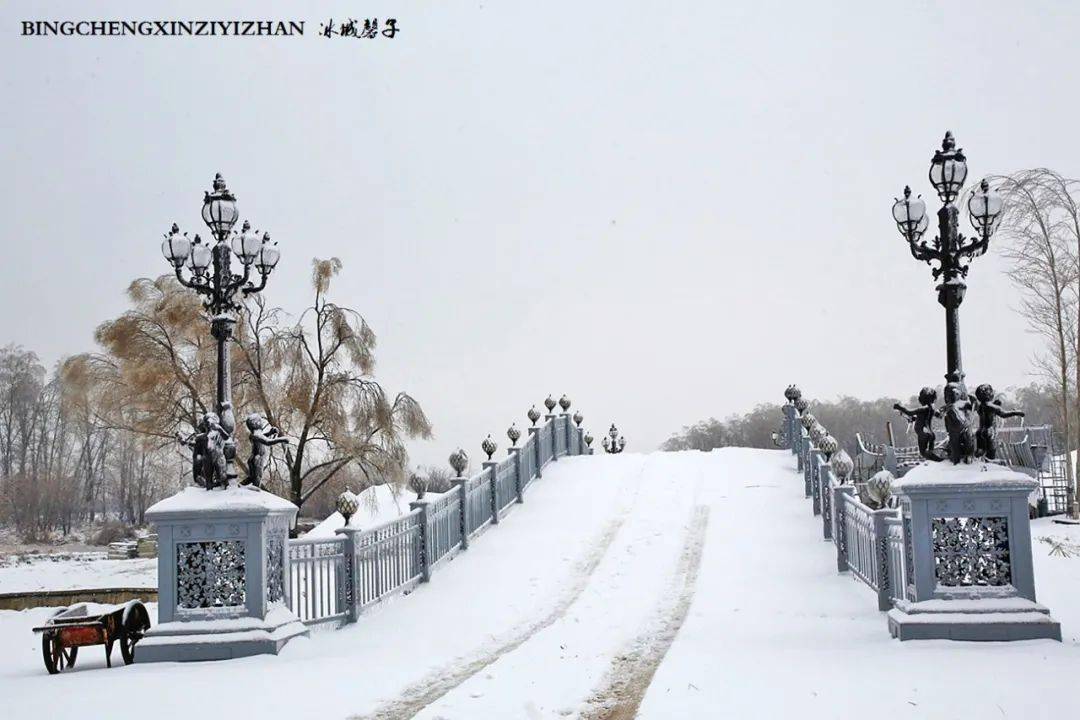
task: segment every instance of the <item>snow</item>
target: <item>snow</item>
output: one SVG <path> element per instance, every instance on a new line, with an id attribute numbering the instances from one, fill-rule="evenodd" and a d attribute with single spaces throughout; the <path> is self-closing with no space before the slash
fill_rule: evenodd
<path id="1" fill-rule="evenodd" d="M 351 517 L 350 526 L 363 529 L 407 515 L 410 511 L 409 504 L 416 497 L 414 493 L 398 490 L 389 485 L 371 486 L 358 494 L 359 502 L 358 511 Z M 333 538 L 337 529 L 344 527 L 344 517 L 336 510 L 303 537 L 308 539 L 325 538 Z M 428 492 L 425 498 L 437 498 L 442 494 Z"/>
<path id="2" fill-rule="evenodd" d="M 1038 488 L 1038 481 L 1029 476 L 1000 465 L 979 461 L 957 464 L 947 461 L 940 462 L 923 462 L 911 469 L 901 478 L 894 482 L 893 487 L 898 491 L 906 487 L 911 489 L 932 487 L 936 490 L 958 490 L 962 492 L 965 486 L 977 484 L 987 488 L 1012 489 L 1024 490 L 1030 492 Z"/>
<path id="3" fill-rule="evenodd" d="M 870 589 L 835 570 L 835 548 L 821 539 L 820 519 L 813 517 L 790 452 L 729 449 L 715 451 L 564 458 L 550 466 L 505 519 L 436 571 L 431 583 L 370 609 L 357 624 L 291 641 L 280 655 L 202 664 L 142 664 L 105 670 L 101 648 L 84 648 L 74 671 L 56 678 L 44 673 L 38 638 L 28 631 L 53 610 L 0 611 L 0 696 L 5 697 L 5 717 L 84 718 L 204 717 L 446 718 L 596 718 L 640 703 L 638 718 L 866 717 L 1064 717 L 1074 704 L 1066 691 L 1080 672 L 1077 631 L 1080 626 L 1080 556 L 1051 555 L 1051 543 L 1033 541 L 1038 598 L 1062 624 L 1065 642 L 1039 641 L 995 644 L 892 640 Z M 1080 527 L 1034 521 L 1033 538 L 1051 537 L 1060 546 L 1080 548 Z"/>
<path id="4" fill-rule="evenodd" d="M 54 560 L 42 558 L 33 559 L 0 568 L 0 593 L 13 593 L 48 590 L 100 589 L 107 588 L 157 588 L 157 558 L 114 560 L 90 559 L 72 559 Z"/>
<path id="5" fill-rule="evenodd" d="M 177 515 L 198 514 L 204 515 L 258 512 L 297 512 L 296 506 L 271 492 L 263 491 L 253 487 L 232 484 L 223 490 L 215 489 L 211 490 L 190 486 L 154 504 L 147 510 L 146 515 L 151 521 Z"/>

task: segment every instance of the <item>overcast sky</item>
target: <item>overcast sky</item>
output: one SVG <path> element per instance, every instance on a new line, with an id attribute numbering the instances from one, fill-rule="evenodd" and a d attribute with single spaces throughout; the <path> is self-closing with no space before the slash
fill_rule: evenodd
<path id="1" fill-rule="evenodd" d="M 414 448 L 417 462 L 440 462 L 459 443 L 476 456 L 488 431 L 505 443 L 504 429 L 547 395 L 568 393 L 596 435 L 615 420 L 635 450 L 650 450 L 684 424 L 780 399 L 785 384 L 798 382 L 809 397 L 907 395 L 944 374 L 944 324 L 928 267 L 912 260 L 890 217 L 890 205 L 906 183 L 928 196 L 927 163 L 948 128 L 968 154 L 971 178 L 1040 165 L 1080 176 L 1075 3 L 934 2 L 730 3 L 433 2 L 227 3 L 62 3 L 7 1 L 0 8 L 0 78 L 2 82 L 0 340 L 35 349 L 47 362 L 93 347 L 93 328 L 126 308 L 123 290 L 133 278 L 166 271 L 158 243 L 172 221 L 199 232 L 201 197 L 217 170 L 224 174 L 245 218 L 278 238 L 284 256 L 266 291 L 269 301 L 294 310 L 307 301 L 311 258 L 339 256 L 345 265 L 333 298 L 360 311 L 379 336 L 377 376 L 389 389 L 413 392 L 434 421 L 437 439 Z M 1025 333 L 1001 259 L 992 253 L 974 262 L 961 318 L 968 380 L 1004 386 L 1027 383 L 1037 341 Z M 20 38 L 21 21 L 32 19 L 248 19 L 306 20 L 302 38 Z M 373 41 L 318 37 L 320 21 L 396 16 L 400 35 Z"/>

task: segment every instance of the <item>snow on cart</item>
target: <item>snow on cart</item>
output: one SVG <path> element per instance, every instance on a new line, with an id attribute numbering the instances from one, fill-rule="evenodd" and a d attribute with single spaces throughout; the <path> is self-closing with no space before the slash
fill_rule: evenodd
<path id="1" fill-rule="evenodd" d="M 43 625 L 32 629 L 42 634 L 42 654 L 45 665 L 50 674 L 60 673 L 64 668 L 74 667 L 80 646 L 104 645 L 107 667 L 111 667 L 111 654 L 114 643 L 119 642 L 124 664 L 131 664 L 134 660 L 135 645 L 150 627 L 149 615 L 143 603 L 136 599 L 120 605 L 105 606 L 91 613 L 87 603 L 79 603 L 60 610 Z"/>

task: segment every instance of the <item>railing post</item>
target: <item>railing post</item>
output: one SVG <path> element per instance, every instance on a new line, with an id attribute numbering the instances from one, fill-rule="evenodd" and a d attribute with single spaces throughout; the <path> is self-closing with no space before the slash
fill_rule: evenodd
<path id="1" fill-rule="evenodd" d="M 821 490 L 821 468 L 824 466 L 823 453 L 816 449 L 811 452 L 811 488 L 813 512 L 815 516 L 821 514 L 821 502 L 820 498 Z"/>
<path id="2" fill-rule="evenodd" d="M 875 510 L 872 515 L 872 524 L 874 539 L 873 544 L 876 568 L 877 582 L 877 592 L 878 610 L 885 611 L 892 609 L 892 602 L 890 594 L 890 585 L 891 579 L 889 573 L 888 544 L 886 518 L 894 513 L 893 509 Z"/>
<path id="3" fill-rule="evenodd" d="M 806 449 L 807 437 L 805 429 L 800 424 L 797 429 L 798 444 L 797 447 L 798 451 L 796 455 L 797 459 L 797 470 L 801 472 L 804 470 L 804 461 Z"/>
<path id="4" fill-rule="evenodd" d="M 556 436 L 556 427 L 555 422 L 557 415 L 553 414 L 545 415 L 546 426 L 550 426 L 551 448 L 552 461 L 557 461 L 558 459 Z"/>
<path id="5" fill-rule="evenodd" d="M 499 524 L 499 518 L 497 496 L 497 467 L 498 463 L 490 461 L 485 461 L 482 465 L 484 472 L 489 473 L 490 477 L 489 486 L 492 522 L 494 524 Z"/>
<path id="6" fill-rule="evenodd" d="M 833 532 L 832 521 L 833 517 L 832 508 L 833 471 L 830 465 L 824 464 L 821 469 L 820 488 L 822 511 L 822 518 L 823 540 L 831 540 Z"/>
<path id="7" fill-rule="evenodd" d="M 790 451 L 794 454 L 797 454 L 797 445 L 795 435 L 795 431 L 798 424 L 796 420 L 798 413 L 794 405 L 789 403 L 783 406 L 783 413 L 785 417 L 786 433 Z"/>
<path id="8" fill-rule="evenodd" d="M 542 478 L 541 441 L 542 437 L 541 433 L 543 426 L 539 428 L 535 427 L 529 427 L 528 430 L 530 437 L 534 438 L 534 443 L 535 453 L 534 451 L 536 478 Z"/>
<path id="9" fill-rule="evenodd" d="M 522 448 L 513 447 L 508 449 L 508 454 L 513 457 L 515 490 L 517 503 L 523 503 L 524 484 L 525 484 L 522 474 L 522 468 L 523 462 L 520 450 Z"/>
<path id="10" fill-rule="evenodd" d="M 560 415 L 564 419 L 565 427 L 565 454 L 569 456 L 573 454 L 573 447 L 571 439 L 571 430 L 573 426 L 570 412 L 565 412 Z"/>
<path id="11" fill-rule="evenodd" d="M 421 575 L 421 582 L 429 582 L 431 575 L 430 559 L 432 554 L 431 549 L 431 541 L 428 523 L 429 514 L 428 501 L 425 499 L 420 499 L 410 502 L 410 510 L 420 510 L 419 522 L 421 535 L 420 549 Z"/>
<path id="12" fill-rule="evenodd" d="M 356 537 L 362 531 L 357 528 L 347 526 L 334 531 L 344 540 L 344 560 L 343 565 L 344 577 L 339 581 L 344 590 L 343 597 L 346 613 L 346 623 L 355 623 L 358 618 L 358 609 L 359 605 L 356 588 L 357 578 L 356 555 Z"/>
<path id="13" fill-rule="evenodd" d="M 837 572 L 845 572 L 849 570 L 846 528 L 846 510 L 848 499 L 854 497 L 855 488 L 849 485 L 844 485 L 833 488 L 834 524 L 834 539 L 837 556 Z"/>
<path id="14" fill-rule="evenodd" d="M 811 453 L 813 452 L 811 443 L 808 438 L 803 452 L 804 458 L 803 466 L 804 482 L 804 495 L 807 499 L 812 496 L 812 489 L 811 482 L 812 470 Z"/>
<path id="15" fill-rule="evenodd" d="M 457 478 L 451 481 L 459 495 L 459 512 L 461 532 L 461 545 L 463 551 L 469 548 L 468 520 L 467 483 L 467 478 Z"/>

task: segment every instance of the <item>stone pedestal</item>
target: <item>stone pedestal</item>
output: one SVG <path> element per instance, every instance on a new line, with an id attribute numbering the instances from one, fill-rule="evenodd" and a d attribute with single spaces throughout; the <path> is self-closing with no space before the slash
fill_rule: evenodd
<path id="1" fill-rule="evenodd" d="M 1011 640 L 1045 638 L 1060 640 L 1060 625 L 1036 602 L 1027 497 L 1037 486 L 1036 480 L 998 465 L 983 463 L 953 465 L 947 462 L 920 464 L 892 486 L 900 501 L 905 545 L 905 599 L 897 601 L 888 615 L 890 633 L 900 639 Z"/>
<path id="2" fill-rule="evenodd" d="M 215 660 L 278 652 L 290 638 L 307 634 L 307 629 L 289 609 L 286 593 L 289 587 L 287 554 L 288 530 L 298 511 L 297 506 L 268 492 L 232 486 L 224 490 L 186 489 L 152 506 L 145 515 L 158 532 L 159 621 L 137 645 L 138 662 Z"/>

